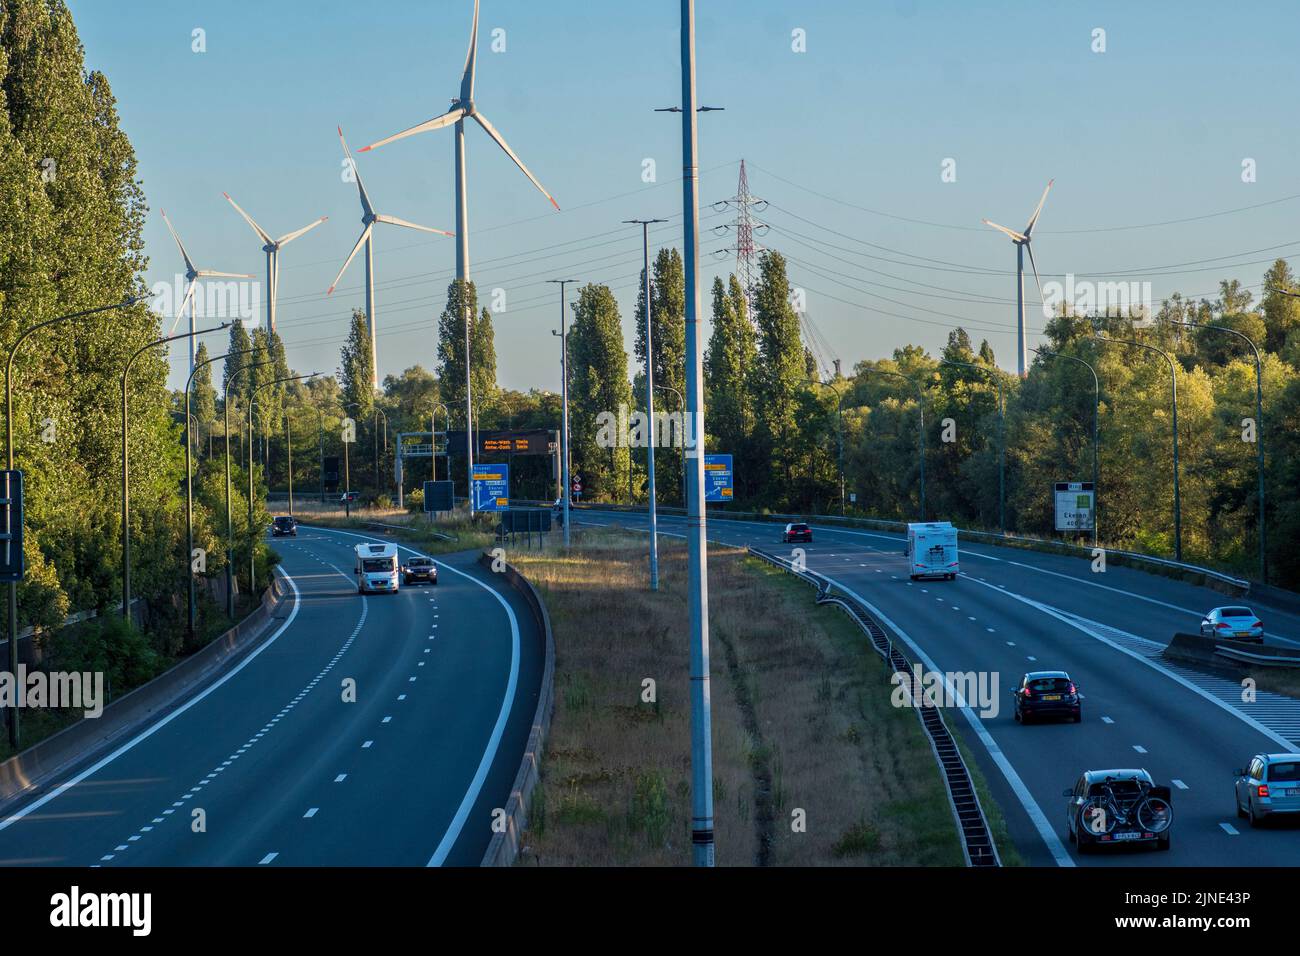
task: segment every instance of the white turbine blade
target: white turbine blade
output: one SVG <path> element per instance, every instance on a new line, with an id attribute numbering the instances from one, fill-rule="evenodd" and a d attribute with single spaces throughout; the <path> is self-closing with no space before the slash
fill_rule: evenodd
<path id="1" fill-rule="evenodd" d="M 492 125 L 482 113 L 474 112 L 473 117 L 515 163 L 534 185 L 540 191 L 545 195 L 558 212 L 560 208 L 557 202 L 544 188 L 506 143 L 501 135 Z"/>
<path id="2" fill-rule="evenodd" d="M 1027 237 L 1006 227 L 1002 226 L 987 219 L 982 219 L 983 223 L 1002 232 L 1016 241 L 1022 242 L 1026 241 Z"/>
<path id="3" fill-rule="evenodd" d="M 166 224 L 181 253 L 187 268 L 187 273 L 192 273 L 196 271 L 194 265 L 172 225 L 166 215 L 165 210 L 161 210 L 161 214 Z"/>
<path id="4" fill-rule="evenodd" d="M 457 106 L 446 113 L 369 145 L 359 148 L 357 152 L 365 152 L 404 138 L 417 134 L 445 127 L 453 124 L 467 115 L 467 109 Z"/>
<path id="5" fill-rule="evenodd" d="M 244 274 L 232 273 L 210 270 L 198 270 L 195 276 L 210 278 L 246 278 L 251 279 L 256 277 L 251 274 Z"/>
<path id="6" fill-rule="evenodd" d="M 190 303 L 193 297 L 196 286 L 196 280 L 192 279 L 189 284 L 176 315 L 172 328 L 168 334 L 172 336 L 175 332 L 184 313 L 186 305 Z"/>
<path id="7" fill-rule="evenodd" d="M 361 248 L 372 235 L 373 228 L 373 224 L 369 224 L 365 228 L 327 291 L 327 295 L 332 294 L 342 276 Z"/>
<path id="8" fill-rule="evenodd" d="M 1043 298 L 1043 294 L 1032 251 L 1032 244 L 1027 242 L 1025 248 L 1029 256 L 1039 294 L 1041 302 Z"/>
<path id="9" fill-rule="evenodd" d="M 1037 206 L 1032 214 L 1024 233 L 1027 238 L 1031 235 L 1034 226 L 1041 212 L 1048 194 L 1055 180 L 1049 180 Z"/>
<path id="10" fill-rule="evenodd" d="M 368 216 L 374 216 L 374 211 L 363 184 L 355 161 L 339 126 L 337 127 L 340 140 L 345 154 L 356 180 L 364 213 Z"/>
<path id="11" fill-rule="evenodd" d="M 454 233 L 434 228 L 416 224 L 399 218 L 385 215 L 375 215 L 375 221 L 442 235 L 450 237 L 454 237 Z"/>
<path id="12" fill-rule="evenodd" d="M 324 216 L 304 227 L 283 236 L 276 241 L 276 245 L 281 247 L 304 234 L 314 228 L 328 219 L 328 217 Z"/>
<path id="13" fill-rule="evenodd" d="M 473 100 L 476 69 L 476 54 L 479 11 L 479 0 L 475 0 L 471 36 L 463 73 L 460 95 L 461 101 L 467 103 Z"/>
<path id="14" fill-rule="evenodd" d="M 223 195 L 246 221 L 260 238 L 268 245 L 273 243 L 272 239 L 233 199 L 229 194 L 223 192 Z"/>

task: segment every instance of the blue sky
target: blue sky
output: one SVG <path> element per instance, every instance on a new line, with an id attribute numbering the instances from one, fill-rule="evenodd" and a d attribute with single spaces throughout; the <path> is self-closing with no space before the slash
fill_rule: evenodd
<path id="1" fill-rule="evenodd" d="M 938 350 L 953 325 L 990 340 L 1003 368 L 1014 368 L 1014 249 L 980 217 L 1022 229 L 1048 178 L 1056 180 L 1034 238 L 1042 276 L 1093 273 L 1150 281 L 1156 301 L 1175 290 L 1214 297 L 1220 278 L 1236 277 L 1257 293 L 1268 261 L 1300 251 L 1297 124 L 1291 95 L 1300 79 L 1300 12 L 1293 3 L 929 2 L 922 0 L 700 0 L 698 14 L 700 102 L 727 108 L 700 116 L 703 303 L 714 274 L 732 269 L 731 236 L 712 231 L 732 217 L 711 204 L 734 194 L 740 158 L 748 160 L 751 191 L 772 204 L 758 216 L 772 227 L 760 241 L 791 256 L 792 282 L 806 291 L 808 315 L 845 368 L 910 342 Z M 152 210 L 146 230 L 150 282 L 171 282 L 181 265 L 158 211 L 165 208 L 200 267 L 262 274 L 261 244 L 220 195 L 226 190 L 274 236 L 328 215 L 330 219 L 282 252 L 278 324 L 296 370 L 334 372 L 352 306 L 362 304 L 360 258 L 327 300 L 324 292 L 361 231 L 355 186 L 343 181 L 338 124 L 354 148 L 444 112 L 458 85 L 469 33 L 471 0 L 421 2 L 70 0 L 90 65 L 109 75 Z M 500 383 L 558 389 L 558 294 L 547 277 L 607 282 L 620 298 L 629 352 L 641 236 L 624 218 L 672 218 L 651 242 L 681 245 L 680 122 L 653 109 L 679 102 L 678 3 L 483 0 L 476 102 L 565 210 L 558 215 L 479 128 L 467 130 L 472 269 L 481 295 L 504 288 L 506 308 L 495 316 Z M 380 373 L 434 363 L 435 325 L 454 266 L 454 241 L 381 225 L 376 242 Z M 454 230 L 452 132 L 440 129 L 357 157 L 361 174 L 380 213 Z M 205 30 L 206 53 L 191 52 L 194 29 Z M 956 182 L 941 182 L 941 163 L 956 161 Z M 1105 29 L 1106 52 L 1092 52 L 1094 28 Z M 645 159 L 656 161 L 657 182 L 642 182 Z M 806 53 L 791 50 L 795 29 L 806 31 Z M 1256 162 L 1256 182 L 1241 181 L 1246 158 Z M 497 28 L 504 30 L 505 52 L 490 48 Z M 1041 313 L 1030 310 L 1029 329 L 1042 329 Z"/>

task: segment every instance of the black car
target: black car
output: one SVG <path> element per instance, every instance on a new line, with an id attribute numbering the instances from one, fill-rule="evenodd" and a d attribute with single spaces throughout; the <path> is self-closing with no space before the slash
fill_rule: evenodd
<path id="1" fill-rule="evenodd" d="M 1101 846 L 1129 843 L 1170 850 L 1173 816 L 1170 787 L 1156 785 L 1146 769 L 1087 770 L 1078 777 L 1073 788 L 1064 791 L 1067 801 L 1066 837 L 1076 844 L 1081 855 Z"/>
<path id="2" fill-rule="evenodd" d="M 1077 723 L 1081 721 L 1081 699 L 1076 685 L 1065 671 L 1039 671 L 1025 674 L 1019 687 L 1012 691 L 1014 702 L 1014 717 L 1016 721 L 1025 724 L 1038 717 L 1066 717 Z"/>
<path id="3" fill-rule="evenodd" d="M 433 560 L 429 558 L 416 556 L 409 559 L 401 568 L 403 579 L 403 584 L 408 585 L 418 582 L 424 582 L 434 585 L 438 583 L 437 567 Z"/>
<path id="4" fill-rule="evenodd" d="M 289 516 L 277 516 L 274 520 L 272 526 L 272 532 L 273 536 L 297 536 L 298 523 L 295 517 Z"/>
<path id="5" fill-rule="evenodd" d="M 785 529 L 782 534 L 782 543 L 788 543 L 802 541 L 809 543 L 813 542 L 813 536 L 811 527 L 804 523 L 792 523 L 786 525 Z"/>

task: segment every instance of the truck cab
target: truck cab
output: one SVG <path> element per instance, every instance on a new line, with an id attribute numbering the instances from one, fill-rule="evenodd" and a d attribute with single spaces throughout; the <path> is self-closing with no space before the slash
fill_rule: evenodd
<path id="1" fill-rule="evenodd" d="M 399 588 L 399 564 L 397 546 L 389 543 L 358 544 L 355 549 L 355 574 L 359 593 L 397 592 Z"/>

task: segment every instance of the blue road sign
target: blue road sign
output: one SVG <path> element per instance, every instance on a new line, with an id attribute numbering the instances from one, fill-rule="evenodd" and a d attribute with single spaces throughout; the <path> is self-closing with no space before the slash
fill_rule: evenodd
<path id="1" fill-rule="evenodd" d="M 473 477 L 472 497 L 474 509 L 481 511 L 509 511 L 509 464 L 476 464 L 474 468 Z"/>
<path id="2" fill-rule="evenodd" d="M 729 454 L 705 454 L 704 459 L 705 502 L 729 502 L 733 500 L 733 456 Z"/>

